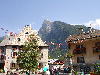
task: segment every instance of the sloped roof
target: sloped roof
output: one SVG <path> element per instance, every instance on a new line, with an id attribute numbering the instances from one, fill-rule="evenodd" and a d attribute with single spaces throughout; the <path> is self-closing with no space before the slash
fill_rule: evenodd
<path id="1" fill-rule="evenodd" d="M 24 45 L 25 42 L 29 40 L 28 39 L 29 35 L 33 34 L 39 39 L 38 44 L 40 46 L 46 46 L 48 45 L 44 43 L 38 35 L 37 31 L 32 29 L 32 27 L 28 25 L 26 25 L 19 34 L 16 34 L 12 33 L 12 32 L 5 36 L 4 39 L 0 44 L 0 46 L 11 45 Z"/>
<path id="2" fill-rule="evenodd" d="M 67 42 L 73 42 L 81 40 L 86 40 L 96 38 L 100 37 L 100 30 L 97 30 L 93 32 L 84 33 L 75 35 L 71 35 L 67 38 Z"/>

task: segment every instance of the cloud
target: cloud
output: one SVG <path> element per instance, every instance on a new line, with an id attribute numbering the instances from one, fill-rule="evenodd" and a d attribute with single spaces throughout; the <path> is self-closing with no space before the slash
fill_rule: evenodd
<path id="1" fill-rule="evenodd" d="M 96 29 L 100 29 L 100 19 L 96 19 L 96 20 L 93 21 L 93 20 L 83 24 L 86 25 L 84 26 L 91 27 Z"/>

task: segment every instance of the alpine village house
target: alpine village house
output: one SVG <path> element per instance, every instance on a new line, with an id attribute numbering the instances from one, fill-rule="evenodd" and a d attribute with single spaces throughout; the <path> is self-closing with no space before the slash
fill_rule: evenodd
<path id="1" fill-rule="evenodd" d="M 38 38 L 39 38 L 38 44 L 41 51 L 42 58 L 39 60 L 39 66 L 44 67 L 42 66 L 48 65 L 48 47 L 41 39 L 38 35 L 38 34 L 35 30 L 34 31 L 30 25 L 26 25 L 23 29 L 19 34 L 10 33 L 4 37 L 4 39 L 0 44 L 0 69 L 3 69 L 8 71 L 9 70 L 18 68 L 17 62 L 16 62 L 18 54 L 17 56 L 17 54 L 19 50 L 21 50 L 23 45 L 25 41 L 27 41 L 28 36 L 32 34 L 33 34 Z"/>
<path id="2" fill-rule="evenodd" d="M 69 49 L 69 53 L 71 53 L 73 55 L 71 59 L 72 59 L 72 65 L 74 70 L 84 72 L 89 72 L 95 70 L 95 66 L 93 65 L 100 63 L 100 31 L 98 30 L 94 30 L 90 29 L 87 33 L 82 33 L 74 35 L 70 35 L 67 39 Z M 96 66 L 100 68 L 100 64 L 99 66 Z"/>

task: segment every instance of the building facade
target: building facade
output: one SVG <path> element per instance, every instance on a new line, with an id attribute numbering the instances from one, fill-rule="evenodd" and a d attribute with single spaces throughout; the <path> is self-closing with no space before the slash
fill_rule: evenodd
<path id="1" fill-rule="evenodd" d="M 99 64 L 98 63 L 100 64 L 100 31 L 93 31 L 95 32 L 85 33 L 84 33 L 76 35 L 72 35 L 67 38 L 68 45 L 69 49 L 69 53 L 71 53 L 73 55 L 72 60 L 72 62 L 73 68 L 77 68 L 74 70 L 80 71 L 89 72 L 93 70 L 95 70 L 95 64 Z M 98 67 L 100 67 L 99 65 Z"/>
<path id="2" fill-rule="evenodd" d="M 8 71 L 9 70 L 18 68 L 17 61 L 16 63 L 17 58 L 18 54 L 17 56 L 19 50 L 21 50 L 23 45 L 24 45 L 27 40 L 28 42 L 28 39 L 29 35 L 34 34 L 36 38 L 37 37 L 39 39 L 38 44 L 41 51 L 42 58 L 39 60 L 39 66 L 43 66 L 48 65 L 48 47 L 41 39 L 38 35 L 38 33 L 34 30 L 33 30 L 31 26 L 27 25 L 26 25 L 19 34 L 16 34 L 12 33 L 12 32 L 5 36 L 4 39 L 0 44 L 0 69 L 4 69 Z"/>

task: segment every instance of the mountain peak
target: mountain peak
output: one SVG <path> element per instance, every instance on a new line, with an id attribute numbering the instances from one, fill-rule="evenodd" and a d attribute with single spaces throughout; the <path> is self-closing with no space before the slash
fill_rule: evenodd
<path id="1" fill-rule="evenodd" d="M 52 30 L 51 29 L 53 22 L 52 22 L 48 20 L 44 20 L 42 26 L 39 31 L 45 33 L 45 32 L 48 33 Z"/>
<path id="2" fill-rule="evenodd" d="M 46 19 L 43 21 L 43 24 L 50 25 L 52 22 Z"/>

